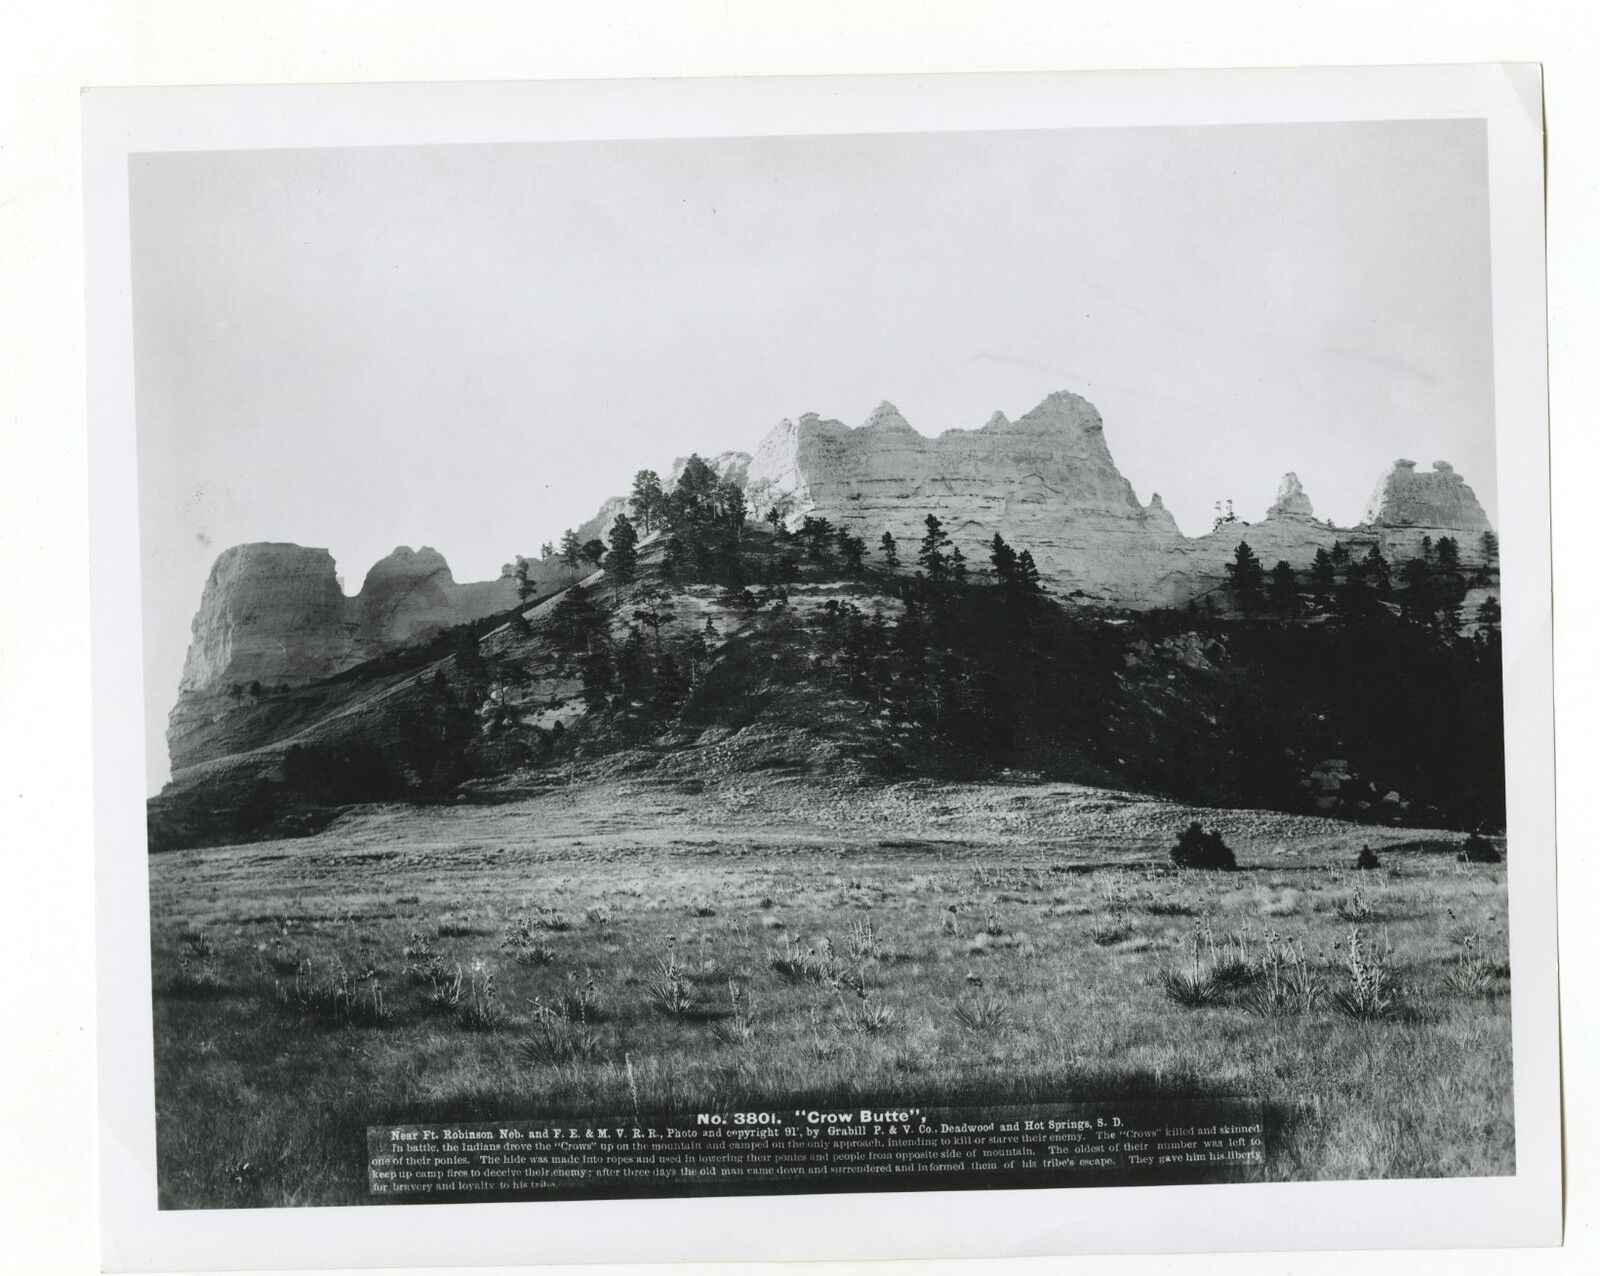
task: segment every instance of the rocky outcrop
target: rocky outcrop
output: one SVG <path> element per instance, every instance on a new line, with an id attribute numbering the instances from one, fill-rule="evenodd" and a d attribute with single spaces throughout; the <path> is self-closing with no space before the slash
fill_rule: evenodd
<path id="1" fill-rule="evenodd" d="M 1030 550 L 1042 574 L 1067 593 L 1095 599 L 1145 596 L 1145 587 L 1162 573 L 1165 557 L 1182 539 L 1169 512 L 1155 499 L 1144 507 L 1109 455 L 1099 412 L 1081 396 L 1059 391 L 1014 423 L 997 411 L 980 430 L 951 430 L 931 439 L 916 432 L 892 404 L 882 403 L 858 429 L 811 414 L 777 425 L 758 446 L 748 469 L 747 497 L 758 516 L 776 506 L 792 524 L 808 513 L 820 513 L 876 544 L 886 530 L 902 544 L 904 557 L 911 558 L 928 514 L 936 515 L 968 558 L 981 562 L 995 533 Z"/>
<path id="2" fill-rule="evenodd" d="M 305 681 L 330 673 L 349 664 L 355 639 L 346 614 L 348 602 L 338 584 L 334 560 L 328 551 L 272 542 L 234 546 L 217 557 L 204 589 L 200 607 L 191 624 L 192 637 L 180 684 L 180 691 L 191 694 L 231 683 Z"/>
<path id="3" fill-rule="evenodd" d="M 1463 562 L 1483 562 L 1482 536 L 1493 529 L 1475 493 L 1446 461 L 1434 461 L 1431 471 L 1418 471 L 1413 460 L 1399 459 L 1379 483 L 1368 506 L 1366 524 L 1381 531 L 1384 545 L 1393 556 L 1416 556 L 1425 537 L 1435 542 L 1446 536 L 1456 539 Z"/>
<path id="4" fill-rule="evenodd" d="M 720 480 L 735 482 L 742 486 L 747 485 L 749 468 L 752 458 L 750 453 L 739 451 L 724 451 L 713 457 L 703 458 Z M 682 457 L 675 459 L 666 481 L 666 487 L 670 491 L 677 483 L 689 458 Z"/>
<path id="5" fill-rule="evenodd" d="M 1297 475 L 1291 471 L 1281 479 L 1276 500 L 1267 513 L 1268 519 L 1280 519 L 1295 518 L 1314 519 L 1314 511 Z"/>
<path id="6" fill-rule="evenodd" d="M 364 653 L 374 654 L 424 635 L 514 606 L 517 596 L 515 582 L 506 574 L 493 581 L 457 584 L 444 558 L 435 549 L 400 547 L 370 568 L 359 594 L 352 600 L 357 617 L 355 642 Z"/>
<path id="7" fill-rule="evenodd" d="M 1264 519 L 1253 523 L 1232 519 L 1199 537 L 1184 537 L 1157 494 L 1143 506 L 1109 453 L 1099 412 L 1082 397 L 1058 391 L 1014 423 L 997 411 L 980 430 L 950 430 L 932 439 L 918 433 L 891 403 L 883 403 L 857 428 L 812 414 L 781 422 L 760 442 L 747 468 L 747 499 L 758 518 L 775 507 L 791 526 L 812 513 L 844 525 L 875 547 L 885 530 L 898 539 L 906 560 L 923 533 L 925 516 L 935 514 L 969 559 L 982 564 L 994 533 L 1031 551 L 1043 577 L 1062 595 L 1085 601 L 1137 607 L 1181 605 L 1223 582 L 1226 564 L 1242 540 L 1268 565 L 1283 560 L 1301 568 L 1338 540 L 1359 548 L 1375 543 L 1392 558 L 1417 555 L 1424 537 L 1455 536 L 1465 563 L 1481 561 L 1481 535 L 1490 525 L 1470 488 L 1442 461 L 1428 474 L 1416 474 L 1413 462 L 1399 462 L 1381 484 L 1365 524 L 1341 530 L 1318 518 L 1297 474 L 1286 474 Z"/>
<path id="8" fill-rule="evenodd" d="M 252 543 L 229 548 L 216 559 L 191 626 L 192 637 L 168 731 L 169 755 L 175 771 L 202 756 L 209 727 L 238 704 L 235 698 L 313 682 L 423 636 L 512 607 L 517 599 L 516 582 L 507 574 L 489 582 L 458 584 L 436 549 L 400 547 L 371 567 L 358 595 L 348 598 L 340 588 L 334 561 L 327 550 L 280 543 Z"/>
<path id="9" fill-rule="evenodd" d="M 1062 390 L 1014 422 L 998 411 L 980 428 L 923 436 L 887 401 L 856 428 L 810 413 L 772 428 L 752 454 L 726 451 L 708 462 L 723 479 L 744 484 L 751 517 L 762 521 L 774 507 L 792 527 L 808 514 L 822 515 L 865 538 L 875 554 L 884 531 L 900 541 L 902 561 L 913 562 L 927 514 L 936 515 L 976 569 L 984 570 L 994 534 L 1029 550 L 1051 590 L 1071 600 L 1131 607 L 1180 606 L 1219 587 L 1240 540 L 1264 562 L 1308 566 L 1317 551 L 1341 540 L 1359 551 L 1375 543 L 1392 559 L 1416 556 L 1425 538 L 1455 537 L 1463 564 L 1481 563 L 1489 521 L 1471 488 L 1443 461 L 1420 474 L 1412 461 L 1398 461 L 1378 486 L 1365 524 L 1343 530 L 1319 519 L 1297 475 L 1287 474 L 1263 520 L 1228 520 L 1202 536 L 1185 538 L 1158 494 L 1142 505 L 1110 454 L 1100 413 L 1082 397 Z M 219 556 L 205 589 L 168 734 L 174 770 L 205 754 L 204 742 L 227 718 L 239 719 L 239 689 L 301 686 L 441 629 L 510 608 L 518 595 L 510 566 L 495 581 L 457 584 L 442 556 L 430 548 L 396 550 L 371 568 L 357 596 L 344 596 L 328 551 L 283 544 L 238 545 Z M 577 530 L 580 540 L 605 539 L 628 499 L 618 495 Z M 543 591 L 575 579 L 557 558 L 529 561 L 530 574 Z M 686 462 L 680 458 L 666 478 L 670 489 Z"/>

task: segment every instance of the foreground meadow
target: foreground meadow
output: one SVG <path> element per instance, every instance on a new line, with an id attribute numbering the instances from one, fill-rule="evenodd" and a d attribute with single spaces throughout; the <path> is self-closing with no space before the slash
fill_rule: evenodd
<path id="1" fill-rule="evenodd" d="M 1504 866 L 1459 863 L 1450 836 L 1256 812 L 1204 811 L 1071 786 L 900 786 L 859 796 L 788 786 L 712 796 L 621 782 L 490 807 L 367 809 L 308 839 L 159 854 L 150 861 L 161 1202 L 175 1208 L 364 1203 L 368 1124 L 734 1110 L 801 1104 L 995 1104 L 1158 1096 L 1257 1095 L 1280 1126 L 1264 1175 L 1275 1180 L 1490 1175 L 1512 1172 L 1510 1016 Z M 1192 817 L 1220 830 L 1238 854 L 1238 872 L 1180 872 L 1166 857 L 1174 834 Z M 1362 844 L 1378 851 L 1380 868 L 1354 868 Z"/>

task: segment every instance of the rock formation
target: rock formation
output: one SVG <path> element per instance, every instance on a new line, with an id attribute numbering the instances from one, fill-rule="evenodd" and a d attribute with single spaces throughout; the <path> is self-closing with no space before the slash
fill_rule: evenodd
<path id="1" fill-rule="evenodd" d="M 239 694 L 300 685 L 328 676 L 412 640 L 514 606 L 517 585 L 508 573 L 491 582 L 457 584 L 443 558 L 435 549 L 399 547 L 369 570 L 359 594 L 348 598 L 339 586 L 334 560 L 327 550 L 280 543 L 252 543 L 229 548 L 216 559 L 191 627 L 192 639 L 167 732 L 172 768 L 186 766 L 199 751 L 208 727 Z"/>
<path id="2" fill-rule="evenodd" d="M 930 440 L 915 431 L 892 404 L 882 403 L 857 430 L 812 414 L 779 424 L 761 441 L 748 467 L 747 497 L 757 517 L 776 505 L 792 523 L 809 513 L 822 514 L 876 544 L 886 530 L 895 536 L 909 559 L 931 512 L 971 560 L 984 562 L 994 533 L 1031 551 L 1042 574 L 1067 593 L 1094 598 L 1146 597 L 1141 585 L 1159 576 L 1167 553 L 1182 543 L 1175 522 L 1157 499 L 1143 507 L 1109 455 L 1098 411 L 1080 396 L 1059 391 L 1014 423 L 997 411 L 978 431 L 950 430 Z"/>
<path id="3" fill-rule="evenodd" d="M 192 639 L 179 686 L 182 693 L 196 693 L 231 684 L 302 682 L 331 673 L 351 663 L 355 635 L 347 617 L 348 601 L 339 586 L 333 559 L 327 550 L 276 543 L 235 545 L 218 556 L 204 588 L 200 608 L 191 624 Z"/>
<path id="4" fill-rule="evenodd" d="M 1298 477 L 1295 473 L 1291 472 L 1284 476 L 1280 483 L 1276 500 L 1267 513 L 1268 519 L 1281 518 L 1299 518 L 1310 519 L 1314 517 L 1313 507 L 1305 493 Z"/>
<path id="5" fill-rule="evenodd" d="M 1366 523 L 1384 531 L 1384 543 L 1401 556 L 1415 556 L 1425 536 L 1435 541 L 1446 535 L 1456 539 L 1464 561 L 1479 561 L 1482 557 L 1480 544 L 1483 533 L 1493 529 L 1474 492 L 1446 461 L 1435 461 L 1431 471 L 1418 472 L 1414 461 L 1400 458 L 1378 484 L 1367 510 Z"/>
<path id="6" fill-rule="evenodd" d="M 809 513 L 843 524 L 875 546 L 885 530 L 896 536 L 907 559 L 932 512 L 971 561 L 983 562 L 994 534 L 1031 551 L 1043 576 L 1062 596 L 1124 606 L 1180 605 L 1219 585 L 1238 542 L 1245 541 L 1268 566 L 1281 559 L 1304 568 L 1318 550 L 1341 540 L 1361 548 L 1376 543 L 1391 557 L 1416 555 L 1423 537 L 1455 536 L 1465 564 L 1481 560 L 1480 537 L 1490 526 L 1471 489 L 1442 461 L 1428 474 L 1416 474 L 1412 462 L 1399 462 L 1380 486 L 1365 524 L 1342 530 L 1318 519 L 1297 474 L 1285 474 L 1274 503 L 1260 522 L 1228 521 L 1199 537 L 1185 538 L 1157 494 L 1143 507 L 1109 453 L 1100 414 L 1087 400 L 1065 391 L 1055 393 L 1014 423 L 998 411 L 978 431 L 950 430 L 932 439 L 917 433 L 892 404 L 882 403 L 857 429 L 810 413 L 780 423 L 760 442 L 747 468 L 747 498 L 756 517 L 776 507 L 792 526 Z"/>
<path id="7" fill-rule="evenodd" d="M 1341 540 L 1359 551 L 1375 543 L 1392 559 L 1418 555 L 1423 538 L 1455 537 L 1463 564 L 1479 564 L 1490 523 L 1471 488 L 1443 461 L 1420 474 L 1412 461 L 1399 460 L 1380 483 L 1363 525 L 1342 530 L 1318 519 L 1297 475 L 1285 474 L 1275 501 L 1261 521 L 1229 520 L 1201 536 L 1186 538 L 1157 494 L 1143 506 L 1111 457 L 1099 412 L 1083 398 L 1062 390 L 1014 422 L 998 411 L 980 428 L 923 437 L 886 401 L 857 428 L 810 413 L 772 428 L 752 454 L 726 451 L 709 462 L 721 478 L 744 484 L 751 517 L 760 521 L 775 507 L 791 527 L 809 513 L 823 516 L 865 538 L 874 552 L 885 530 L 900 542 L 902 561 L 913 562 L 927 514 L 935 514 L 975 568 L 983 569 L 994 533 L 1031 552 L 1045 582 L 1062 598 L 1128 607 L 1179 606 L 1220 586 L 1238 542 L 1247 542 L 1267 567 L 1281 559 L 1303 569 L 1319 549 Z M 400 548 L 373 566 L 356 597 L 343 595 L 328 551 L 283 544 L 237 545 L 219 557 L 207 582 L 167 737 L 175 771 L 203 754 L 207 734 L 234 711 L 237 688 L 303 685 L 446 627 L 509 608 L 517 601 L 510 567 L 495 581 L 459 585 L 436 550 Z M 580 540 L 605 539 L 628 499 L 618 495 L 577 530 Z M 558 559 L 531 560 L 532 577 L 546 588 L 574 578 Z M 680 458 L 666 480 L 670 489 L 686 462 Z"/>

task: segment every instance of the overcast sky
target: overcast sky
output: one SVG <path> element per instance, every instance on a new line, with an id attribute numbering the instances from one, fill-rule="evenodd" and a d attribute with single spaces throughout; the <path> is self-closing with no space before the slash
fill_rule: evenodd
<path id="1" fill-rule="evenodd" d="M 1485 128 L 1459 121 L 165 154 L 132 158 L 131 196 L 146 668 L 152 781 L 165 778 L 164 728 L 204 580 L 215 555 L 233 543 L 269 539 L 330 548 L 350 593 L 373 561 L 401 543 L 439 548 L 460 580 L 482 579 L 588 516 L 641 466 L 662 469 L 688 451 L 750 450 L 775 422 L 810 410 L 855 424 L 887 398 L 924 434 L 980 426 L 996 408 L 1015 418 L 1057 388 L 1084 394 L 1101 409 L 1111 452 L 1144 501 L 1157 490 L 1189 535 L 1208 530 L 1214 501 L 1232 497 L 1242 518 L 1260 517 L 1285 470 L 1297 470 L 1319 515 L 1354 523 L 1381 473 L 1396 457 L 1451 460 L 1495 514 Z"/>

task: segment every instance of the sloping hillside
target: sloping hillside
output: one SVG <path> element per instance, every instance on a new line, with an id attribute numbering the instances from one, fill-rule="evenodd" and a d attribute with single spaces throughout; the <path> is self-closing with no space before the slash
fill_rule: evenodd
<path id="1" fill-rule="evenodd" d="M 849 535 L 813 519 L 798 531 L 728 522 L 646 535 L 634 556 L 566 589 L 298 688 L 238 698 L 212 727 L 213 756 L 179 772 L 149 810 L 153 849 L 316 830 L 350 803 L 492 801 L 604 775 L 656 774 L 663 782 L 702 788 L 764 773 L 808 777 L 819 783 L 860 784 L 919 775 L 971 780 L 998 775 L 1107 785 L 1211 804 L 1321 813 L 1374 822 L 1498 827 L 1503 817 L 1497 647 L 1340 585 L 1338 600 L 1297 592 L 1273 614 L 1223 616 L 1214 611 L 1115 613 L 1063 606 L 1001 561 L 983 575 L 943 560 L 937 539 L 917 574 L 868 564 Z"/>

